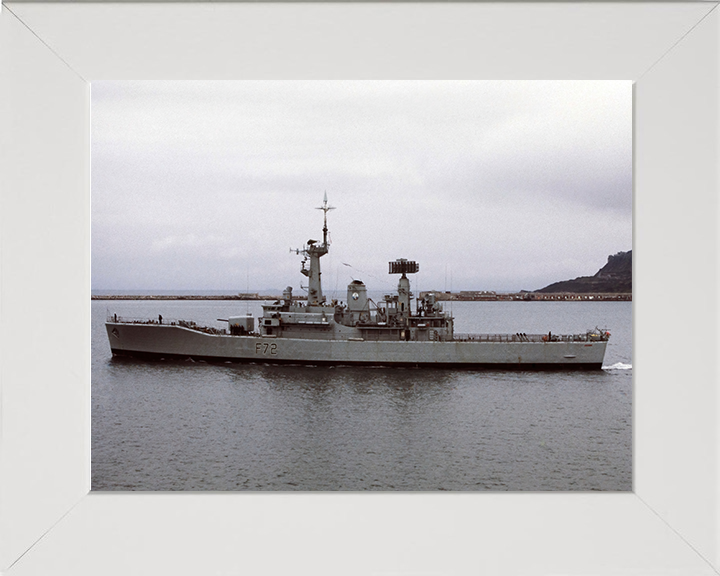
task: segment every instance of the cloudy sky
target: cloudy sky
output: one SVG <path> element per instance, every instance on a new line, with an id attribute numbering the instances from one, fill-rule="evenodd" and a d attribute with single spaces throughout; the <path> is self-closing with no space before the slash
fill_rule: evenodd
<path id="1" fill-rule="evenodd" d="M 632 87 L 630 82 L 366 82 L 251 82 L 96 82 L 92 86 L 92 289 L 141 290 L 226 290 L 230 293 L 291 286 L 301 294 L 300 257 L 289 251 L 311 238 L 322 240 L 322 194 L 337 208 L 327 214 L 332 247 L 322 261 L 324 293 L 342 292 L 350 279 L 362 279 L 372 291 L 395 288 L 398 278 L 387 274 L 387 262 L 402 257 L 420 262 L 420 272 L 413 280 L 413 290 L 535 290 L 555 281 L 594 274 L 614 253 L 632 248 Z"/>

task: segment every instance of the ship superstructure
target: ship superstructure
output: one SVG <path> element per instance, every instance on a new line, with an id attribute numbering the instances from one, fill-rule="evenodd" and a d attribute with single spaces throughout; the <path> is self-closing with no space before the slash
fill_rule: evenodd
<path id="1" fill-rule="evenodd" d="M 322 242 L 310 238 L 296 254 L 304 256 L 300 272 L 308 279 L 306 301 L 294 297 L 292 287 L 285 288 L 281 300 L 263 305 L 257 328 L 251 315 L 229 317 L 225 329 L 200 327 L 189 321 L 166 322 L 158 321 L 128 322 L 114 316 L 106 324 L 112 352 L 116 355 L 157 358 L 190 358 L 214 361 L 259 362 L 306 364 L 358 364 L 369 365 L 544 369 L 601 369 L 609 332 L 597 329 L 572 335 L 542 334 L 466 334 L 461 336 L 454 334 L 454 319 L 430 293 L 415 302 L 408 275 L 419 272 L 419 263 L 402 258 L 389 263 L 389 273 L 399 276 L 397 293 L 385 295 L 378 303 L 368 296 L 367 288 L 361 280 L 353 280 L 347 287 L 346 302 L 328 301 L 322 291 L 320 259 L 329 252 L 327 214 L 332 208 L 325 197 L 320 210 L 324 212 Z"/>

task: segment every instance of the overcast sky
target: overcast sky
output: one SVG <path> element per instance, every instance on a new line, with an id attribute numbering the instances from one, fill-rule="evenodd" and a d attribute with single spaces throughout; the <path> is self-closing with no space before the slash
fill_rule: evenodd
<path id="1" fill-rule="evenodd" d="M 292 286 L 299 295 L 301 257 L 289 252 L 311 238 L 322 240 L 322 194 L 337 208 L 327 214 L 332 246 L 321 262 L 324 293 L 342 292 L 351 279 L 362 279 L 371 291 L 394 289 L 398 277 L 387 275 L 388 261 L 403 257 L 420 262 L 420 273 L 413 278 L 413 290 L 534 290 L 556 281 L 594 274 L 614 253 L 632 248 L 632 82 L 407 82 L 96 82 L 92 84 L 92 283 L 94 289 L 141 290 L 226 290 L 230 293 Z"/>

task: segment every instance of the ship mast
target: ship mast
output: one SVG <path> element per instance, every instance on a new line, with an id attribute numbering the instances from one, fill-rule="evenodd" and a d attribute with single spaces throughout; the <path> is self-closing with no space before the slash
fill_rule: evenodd
<path id="1" fill-rule="evenodd" d="M 327 194 L 325 191 L 324 196 L 323 205 L 315 209 L 323 210 L 324 214 L 323 239 L 323 244 L 326 248 L 326 253 L 328 248 L 327 235 L 328 230 L 327 225 L 327 212 L 335 208 L 331 206 L 328 206 L 327 199 Z"/>
<path id="2" fill-rule="evenodd" d="M 304 267 L 300 270 L 308 279 L 308 306 L 319 305 L 325 302 L 325 298 L 322 293 L 321 281 L 320 258 L 326 254 L 329 249 L 329 245 L 327 237 L 328 230 L 327 225 L 327 212 L 335 208 L 328 205 L 327 198 L 327 194 L 325 193 L 322 207 L 316 208 L 324 211 L 323 241 L 321 245 L 314 240 L 308 240 L 305 247 L 302 250 L 302 254 L 309 258 L 309 270 Z"/>

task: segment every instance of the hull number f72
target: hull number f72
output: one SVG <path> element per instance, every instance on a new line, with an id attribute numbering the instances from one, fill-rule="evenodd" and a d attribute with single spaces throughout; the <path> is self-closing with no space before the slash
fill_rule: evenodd
<path id="1" fill-rule="evenodd" d="M 265 355 L 277 355 L 277 343 L 257 342 L 255 346 L 255 353 Z"/>

